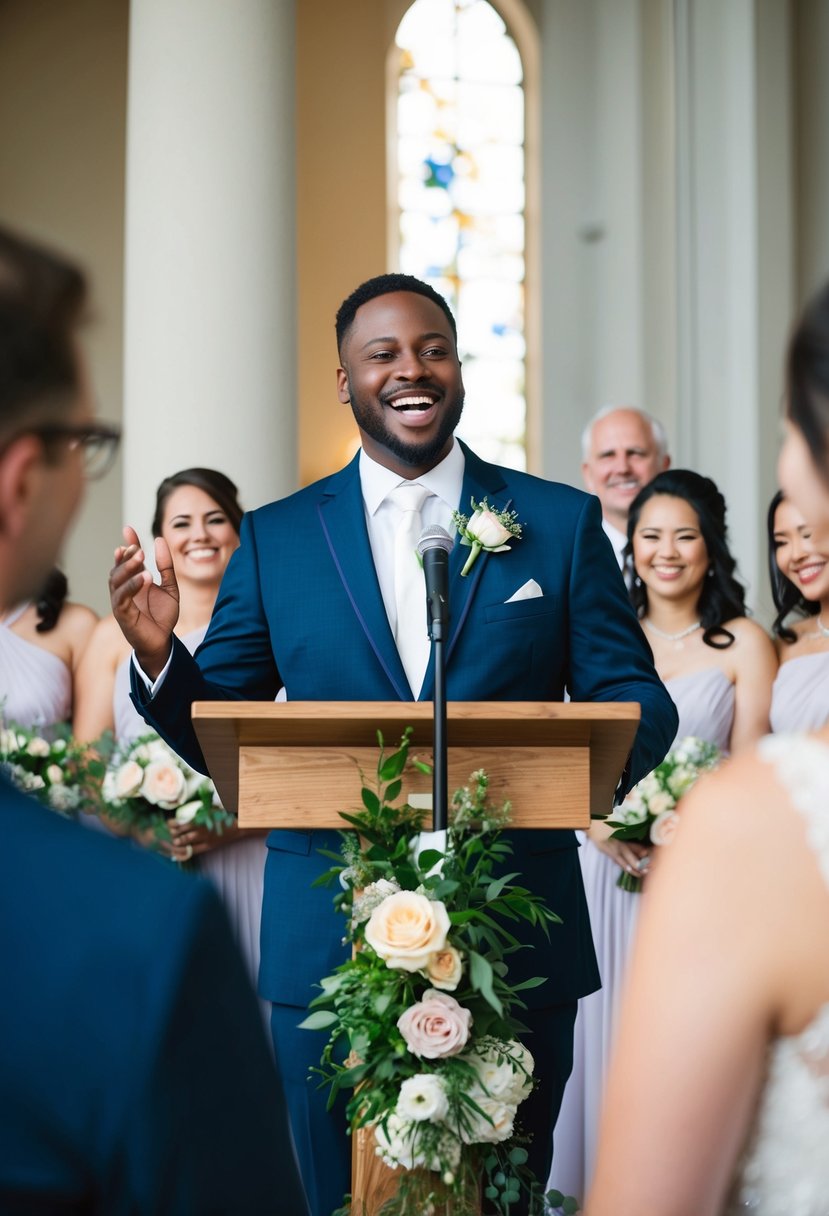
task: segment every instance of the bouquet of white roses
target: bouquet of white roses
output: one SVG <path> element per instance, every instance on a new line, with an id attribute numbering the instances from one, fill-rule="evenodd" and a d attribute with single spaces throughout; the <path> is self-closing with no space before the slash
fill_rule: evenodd
<path id="1" fill-rule="evenodd" d="M 330 1105 L 341 1090 L 353 1091 L 346 1110 L 353 1129 L 366 1128 L 383 1163 L 400 1172 L 397 1195 L 383 1206 L 383 1214 L 405 1216 L 449 1202 L 455 1216 L 478 1211 L 481 1185 L 492 1210 L 505 1213 L 529 1190 L 534 1212 L 549 1211 L 550 1199 L 526 1166 L 527 1154 L 518 1124 L 520 1105 L 533 1089 L 533 1057 L 518 1037 L 522 1027 L 513 1014 L 524 1007 L 520 992 L 543 983 L 539 978 L 510 985 L 506 958 L 520 947 L 516 924 L 547 927 L 558 918 L 532 892 L 515 884 L 515 872 L 496 876 L 512 849 L 499 830 L 507 823 L 509 806 L 495 812 L 487 804 L 487 777 L 482 771 L 472 775 L 472 788 L 457 791 L 444 851 L 411 848 L 423 814 L 407 804 L 396 806 L 408 753 L 408 731 L 397 752 L 379 755 L 377 787 L 362 789 L 363 812 L 343 816 L 357 831 L 343 833 L 342 856 L 325 881 L 338 876 L 345 891 L 335 899 L 347 919 L 347 936 L 355 946 L 353 957 L 321 982 L 322 994 L 313 1001 L 304 1028 L 330 1031 L 319 1072 L 330 1086 Z"/>
<path id="2" fill-rule="evenodd" d="M 678 825 L 677 803 L 703 773 L 714 768 L 722 756 L 715 744 L 689 735 L 678 742 L 659 765 L 632 789 L 607 823 L 615 829 L 609 838 L 643 842 L 659 846 L 669 843 Z M 622 871 L 616 885 L 629 892 L 641 892 L 643 879 Z"/>
<path id="3" fill-rule="evenodd" d="M 34 797 L 44 805 L 69 817 L 75 817 L 84 797 L 88 780 L 97 773 L 96 765 L 71 738 L 68 728 L 55 728 L 55 737 L 50 739 L 37 731 L 8 722 L 0 727 L 0 770 L 15 786 Z"/>
<path id="4" fill-rule="evenodd" d="M 174 817 L 178 823 L 193 823 L 219 833 L 235 819 L 221 806 L 213 781 L 191 768 L 155 733 L 149 733 L 116 750 L 106 768 L 101 794 L 103 802 L 101 809 L 107 816 L 132 828 L 153 829 L 157 840 L 170 840 L 168 821 Z"/>

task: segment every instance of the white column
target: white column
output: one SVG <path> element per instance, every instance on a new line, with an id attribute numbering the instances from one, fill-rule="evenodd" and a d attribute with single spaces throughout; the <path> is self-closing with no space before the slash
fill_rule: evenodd
<path id="1" fill-rule="evenodd" d="M 732 543 L 751 600 L 765 616 L 770 601 L 766 571 L 765 514 L 775 486 L 775 460 L 779 430 L 783 352 L 792 314 L 794 253 L 792 206 L 790 36 L 788 6 L 773 0 L 676 0 L 678 211 L 678 323 L 679 403 L 677 461 L 713 477 L 727 498 Z"/>
<path id="2" fill-rule="evenodd" d="M 220 469 L 236 481 L 246 508 L 293 491 L 296 480 L 296 291 L 294 225 L 294 6 L 292 0 L 131 0 L 128 106 L 125 301 L 124 516 L 146 535 L 156 485 L 165 476 L 186 466 L 205 465 Z"/>

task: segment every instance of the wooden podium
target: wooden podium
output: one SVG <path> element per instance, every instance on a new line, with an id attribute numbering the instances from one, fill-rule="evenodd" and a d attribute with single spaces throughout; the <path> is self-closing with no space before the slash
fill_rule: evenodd
<path id="1" fill-rule="evenodd" d="M 360 768 L 367 776 L 376 772 L 379 729 L 388 750 L 395 750 L 407 725 L 413 728 L 409 755 L 431 761 L 433 714 L 431 702 L 197 702 L 192 709 L 195 730 L 224 806 L 237 814 L 241 828 L 345 828 L 340 812 L 360 805 Z M 468 784 L 471 772 L 486 769 L 493 806 L 508 799 L 512 805 L 510 828 L 588 828 L 591 817 L 607 817 L 639 723 L 640 707 L 637 703 L 451 702 L 447 706 L 448 792 Z M 375 1216 L 396 1188 L 396 1173 L 381 1163 L 373 1151 L 373 1136 L 370 1131 L 355 1136 L 352 1155 L 352 1211 L 355 1216 Z M 403 796 L 432 794 L 431 778 L 411 767 L 404 777 Z"/>

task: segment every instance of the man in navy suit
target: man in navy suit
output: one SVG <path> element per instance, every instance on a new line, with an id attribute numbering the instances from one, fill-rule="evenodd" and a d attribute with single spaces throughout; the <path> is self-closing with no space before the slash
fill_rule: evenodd
<path id="1" fill-rule="evenodd" d="M 621 790 L 660 762 L 677 730 L 675 709 L 657 676 L 602 527 L 598 501 L 579 491 L 486 463 L 453 437 L 464 403 L 454 319 L 441 295 L 411 276 L 389 275 L 365 283 L 342 304 L 337 317 L 339 400 L 353 409 L 363 449 L 345 469 L 287 498 L 245 516 L 239 548 L 228 568 L 208 634 L 194 660 L 172 635 L 178 602 L 170 557 L 164 542 L 155 542 L 161 585 L 152 584 L 137 535 L 128 527 L 110 579 L 113 610 L 135 651 L 134 700 L 143 714 L 192 764 L 204 764 L 189 720 L 193 699 L 271 699 L 283 684 L 290 700 L 431 699 L 435 680 L 430 660 L 424 678 L 410 683 L 395 637 L 399 614 L 394 585 L 394 537 L 400 514 L 393 491 L 403 482 L 422 486 L 421 523 L 450 527 L 453 508 L 468 511 L 471 499 L 516 511 L 525 531 L 506 553 L 482 553 L 466 578 L 459 573 L 469 550 L 456 545 L 450 559 L 450 610 L 446 680 L 451 700 L 560 700 L 567 688 L 574 701 L 637 701 L 643 715 Z M 348 1184 L 348 1143 L 305 1078 L 321 1049 L 317 1037 L 295 1029 L 319 979 L 342 959 L 341 931 L 328 893 L 310 886 L 328 864 L 317 850 L 337 845 L 333 832 L 274 831 L 268 838 L 259 992 L 273 1003 L 272 1029 L 310 1208 L 314 1216 L 328 1216 Z M 531 1164 L 542 1181 L 547 1177 L 555 1119 L 572 1059 L 572 1030 L 577 998 L 599 987 L 573 832 L 517 833 L 511 866 L 559 912 L 564 921 L 521 962 L 526 972 L 550 977 L 532 996 L 530 1042 L 542 1084 L 521 1112 L 534 1134 Z"/>
<path id="2" fill-rule="evenodd" d="M 167 862 L 65 820 L 23 796 L 0 776 L 0 968 L 5 996 L 0 1005 L 0 1211 L 11 1216 L 82 1213 L 104 1216 L 302 1215 L 306 1209 L 291 1146 L 284 1102 L 261 1026 L 259 1011 L 218 899 L 208 885 L 183 876 Z M 71 265 L 0 228 L 0 614 L 16 606 L 41 588 L 83 492 L 84 465 L 115 449 L 118 433 L 94 422 L 83 356 L 75 337 L 85 309 L 85 279 Z"/>

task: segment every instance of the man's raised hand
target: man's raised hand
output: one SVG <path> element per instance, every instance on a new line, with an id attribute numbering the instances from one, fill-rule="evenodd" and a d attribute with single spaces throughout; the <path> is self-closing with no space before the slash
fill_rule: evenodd
<path id="1" fill-rule="evenodd" d="M 125 544 L 115 549 L 115 563 L 109 574 L 109 586 L 112 611 L 125 637 L 135 651 L 138 662 L 145 674 L 153 681 L 161 673 L 170 655 L 172 634 L 179 616 L 179 592 L 168 544 L 161 538 L 155 539 L 155 558 L 161 581 L 157 585 L 145 565 L 145 555 L 136 532 L 131 526 L 125 526 L 123 530 Z"/>

